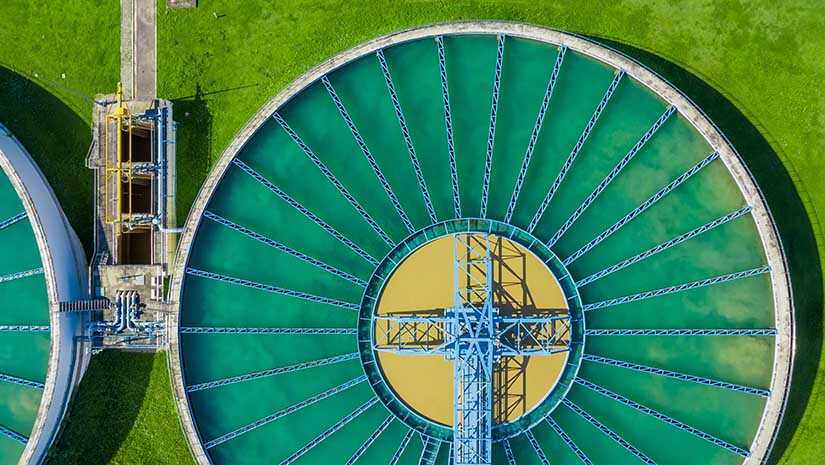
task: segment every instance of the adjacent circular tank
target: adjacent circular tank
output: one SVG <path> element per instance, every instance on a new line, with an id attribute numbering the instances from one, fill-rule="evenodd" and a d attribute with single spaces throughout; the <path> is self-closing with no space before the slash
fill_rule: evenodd
<path id="1" fill-rule="evenodd" d="M 760 464 L 767 457 L 784 410 L 793 352 L 792 302 L 783 251 L 767 207 L 748 170 L 727 140 L 697 107 L 667 82 L 633 60 L 589 40 L 565 33 L 516 23 L 470 22 L 429 26 L 380 37 L 342 53 L 311 70 L 269 101 L 230 144 L 201 190 L 182 236 L 170 294 L 180 305 L 170 331 L 170 355 L 178 407 L 198 463 L 451 464 L 452 436 L 448 367 L 377 354 L 382 300 L 403 311 L 449 305 L 432 299 L 444 266 L 422 262 L 423 251 L 446 239 L 475 233 L 513 244 L 514 253 L 536 262 L 530 288 L 554 291 L 547 305 L 570 316 L 568 351 L 558 364 L 535 362 L 525 376 L 546 376 L 520 411 L 503 415 L 493 429 L 493 464 L 668 463 Z"/>
<path id="2" fill-rule="evenodd" d="M 75 337 L 80 334 L 80 314 L 59 314 L 59 302 L 82 298 L 85 294 L 86 263 L 82 248 L 42 174 L 23 147 L 6 128 L 0 125 L 0 220 L 0 375 L 0 464 L 40 463 L 54 439 L 77 375 Z"/>

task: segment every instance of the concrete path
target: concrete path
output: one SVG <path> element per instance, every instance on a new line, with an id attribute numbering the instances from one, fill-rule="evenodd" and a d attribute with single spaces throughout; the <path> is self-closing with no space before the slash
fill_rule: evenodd
<path id="1" fill-rule="evenodd" d="M 152 99 L 156 97 L 157 91 L 157 56 L 156 51 L 157 29 L 156 19 L 157 15 L 157 0 L 121 0 L 121 79 L 126 97 L 136 99 Z"/>

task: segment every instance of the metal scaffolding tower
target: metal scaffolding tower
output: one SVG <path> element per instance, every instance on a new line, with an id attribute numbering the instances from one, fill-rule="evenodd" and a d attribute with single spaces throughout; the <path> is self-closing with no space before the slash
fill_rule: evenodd
<path id="1" fill-rule="evenodd" d="M 454 302 L 451 308 L 395 313 L 375 317 L 375 350 L 413 355 L 441 355 L 454 362 L 454 387 L 453 464 L 458 465 L 491 465 L 492 429 L 494 418 L 494 377 L 496 370 L 507 364 L 503 358 L 557 354 L 569 351 L 570 317 L 566 312 L 546 314 L 525 308 L 513 309 L 503 312 L 494 296 L 503 283 L 495 283 L 493 260 L 490 235 L 481 233 L 460 233 L 454 235 Z"/>

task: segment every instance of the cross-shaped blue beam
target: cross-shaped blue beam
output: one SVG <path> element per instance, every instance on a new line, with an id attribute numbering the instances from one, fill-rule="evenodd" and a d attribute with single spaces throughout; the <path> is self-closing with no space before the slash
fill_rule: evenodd
<path id="1" fill-rule="evenodd" d="M 454 431 L 453 464 L 458 465 L 490 465 L 492 460 L 493 390 L 493 371 L 503 357 L 550 355 L 569 351 L 570 321 L 569 314 L 559 315 L 503 315 L 495 305 L 493 268 L 489 234 L 479 233 L 461 233 L 454 236 L 454 306 L 449 308 L 393 313 L 374 317 L 375 350 L 410 355 L 441 355 L 454 362 Z"/>

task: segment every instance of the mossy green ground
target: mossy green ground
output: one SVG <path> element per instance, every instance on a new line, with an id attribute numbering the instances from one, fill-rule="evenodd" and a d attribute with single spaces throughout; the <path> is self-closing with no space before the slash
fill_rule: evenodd
<path id="1" fill-rule="evenodd" d="M 152 465 L 161 464 L 188 465 L 193 463 L 176 418 L 173 396 L 170 387 L 166 354 L 107 351 L 93 357 L 88 370 L 72 403 L 57 445 L 50 452 L 47 465 L 89 465 L 100 464 L 123 465 Z"/>
<path id="2" fill-rule="evenodd" d="M 703 108 L 741 152 L 763 190 L 779 226 L 792 272 L 797 318 L 797 362 L 791 400 L 773 462 L 788 465 L 818 465 L 825 456 L 825 361 L 821 357 L 823 302 L 821 256 L 825 248 L 825 237 L 818 218 L 825 215 L 825 193 L 821 180 L 825 170 L 825 42 L 825 19 L 820 1 L 798 0 L 779 3 L 768 1 L 552 1 L 399 1 L 201 0 L 197 10 L 167 10 L 159 0 L 159 94 L 175 100 L 175 118 L 179 123 L 179 215 L 181 223 L 205 176 L 231 138 L 267 99 L 307 69 L 341 50 L 378 35 L 413 26 L 451 20 L 488 18 L 527 22 L 566 30 L 604 41 L 647 64 L 678 86 Z M 81 165 L 90 141 L 91 105 L 51 84 L 33 78 L 35 72 L 85 93 L 112 92 L 118 77 L 118 1 L 87 0 L 46 1 L 8 0 L 0 3 L 0 44 L 0 105 L 0 119 L 28 147 L 54 187 L 72 223 L 88 247 L 91 239 L 91 175 Z M 152 426 L 171 435 L 145 446 L 149 452 L 124 455 L 121 463 L 136 463 L 156 452 L 185 453 L 173 410 L 152 417 Z M 102 397 L 110 384 L 87 382 L 77 396 Z M 104 424 L 117 417 L 90 410 L 83 421 Z M 129 373 L 128 355 L 107 355 L 120 370 Z M 140 412 L 158 408 L 145 397 Z M 74 445 L 63 441 L 60 446 L 68 452 Z M 155 463 L 178 463 L 157 457 Z M 135 423 L 135 432 L 147 425 Z"/>

